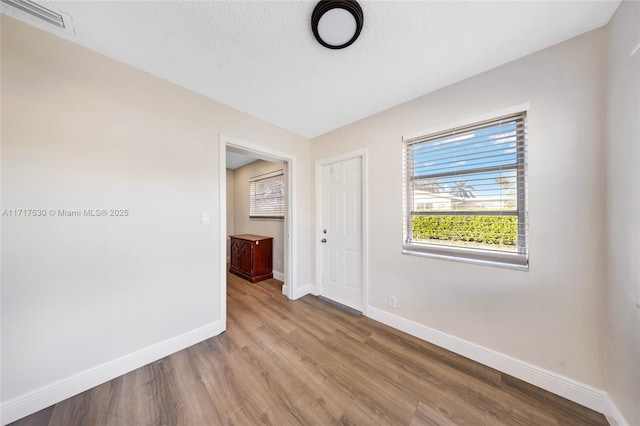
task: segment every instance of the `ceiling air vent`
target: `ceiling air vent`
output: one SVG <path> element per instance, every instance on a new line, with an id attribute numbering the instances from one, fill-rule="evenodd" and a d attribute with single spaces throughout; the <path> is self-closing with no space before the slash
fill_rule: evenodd
<path id="1" fill-rule="evenodd" d="M 68 14 L 45 7 L 35 2 L 28 0 L 2 0 L 2 13 L 44 30 L 56 33 L 64 32 L 74 36 L 74 32 L 71 18 Z"/>
<path id="2" fill-rule="evenodd" d="M 61 28 L 65 28 L 64 20 L 62 15 L 52 10 L 46 8 L 28 0 L 2 0 L 2 2 L 19 9 L 37 18 L 57 26 Z"/>

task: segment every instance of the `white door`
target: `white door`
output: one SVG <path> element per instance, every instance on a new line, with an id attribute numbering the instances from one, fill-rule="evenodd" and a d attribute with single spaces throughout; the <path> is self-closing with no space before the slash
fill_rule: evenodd
<path id="1" fill-rule="evenodd" d="M 362 158 L 358 157 L 322 166 L 322 296 L 362 312 L 362 294 L 363 290 L 362 279 L 362 222 L 361 218 L 362 204 Z"/>

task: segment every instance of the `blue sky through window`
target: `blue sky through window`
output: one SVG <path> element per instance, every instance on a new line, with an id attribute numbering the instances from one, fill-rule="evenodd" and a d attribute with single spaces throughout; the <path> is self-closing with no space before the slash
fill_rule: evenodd
<path id="1" fill-rule="evenodd" d="M 453 195 L 463 194 L 463 198 L 488 199 L 498 199 L 509 200 L 508 208 L 504 202 L 502 208 L 515 209 L 515 201 L 517 184 L 518 144 L 517 139 L 519 130 L 517 121 L 509 121 L 504 123 L 491 125 L 453 135 L 448 135 L 415 144 L 413 148 L 413 162 L 414 190 Z M 465 186 L 467 191 L 461 192 L 455 188 Z M 418 195 L 415 201 L 420 201 Z"/>

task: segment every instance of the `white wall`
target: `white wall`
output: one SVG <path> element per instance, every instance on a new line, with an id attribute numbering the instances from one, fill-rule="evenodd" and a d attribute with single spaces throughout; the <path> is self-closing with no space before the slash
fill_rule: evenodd
<path id="1" fill-rule="evenodd" d="M 605 30 L 599 29 L 365 119 L 312 140 L 312 161 L 368 148 L 369 173 L 368 194 L 369 240 L 369 305 L 599 388 L 604 386 L 602 351 L 605 315 L 603 307 L 605 270 L 603 169 L 602 164 L 604 130 Z M 523 103 L 530 103 L 528 133 L 529 155 L 529 207 L 530 269 L 526 272 L 401 254 L 402 244 L 402 135 L 455 122 Z M 388 295 L 397 296 L 397 309 L 387 307 Z"/>
<path id="2" fill-rule="evenodd" d="M 310 178 L 308 140 L 76 45 L 3 16 L 1 30 L 2 72 L 2 209 L 130 209 L 128 218 L 50 217 L 2 217 L 2 395 L 3 421 L 27 408 L 34 409 L 48 398 L 60 397 L 73 388 L 70 377 L 103 366 L 101 379 L 109 380 L 111 362 L 202 327 L 211 335 L 226 321 L 220 315 L 220 238 L 219 153 L 219 134 L 225 134 L 295 156 L 298 161 L 298 222 L 294 232 L 299 258 L 298 274 L 289 283 L 295 288 L 310 284 Z M 200 212 L 210 212 L 210 225 L 200 225 Z"/>
<path id="3" fill-rule="evenodd" d="M 252 177 L 275 171 L 284 169 L 287 165 L 261 160 L 259 160 L 234 170 L 234 180 L 234 199 L 235 203 L 234 210 L 234 233 L 239 234 L 253 234 L 273 237 L 273 268 L 275 272 L 284 273 L 285 262 L 284 259 L 284 220 L 261 220 L 249 219 L 249 215 L 250 211 L 249 206 L 249 182 Z"/>
<path id="4" fill-rule="evenodd" d="M 233 169 L 226 169 L 226 203 L 227 234 L 226 238 L 227 242 L 227 259 L 231 258 L 230 257 L 230 240 L 227 236 L 235 234 L 235 187 L 234 189 L 235 181 L 235 173 Z"/>
<path id="5" fill-rule="evenodd" d="M 607 195 L 608 217 L 607 224 L 608 262 L 608 338 L 605 343 L 606 359 L 606 389 L 630 425 L 640 425 L 640 273 L 638 269 L 640 260 L 640 223 L 638 214 L 640 205 L 640 52 L 630 55 L 631 50 L 640 43 L 640 2 L 624 1 L 608 25 L 608 41 L 609 57 L 607 118 L 608 128 L 606 144 Z"/>

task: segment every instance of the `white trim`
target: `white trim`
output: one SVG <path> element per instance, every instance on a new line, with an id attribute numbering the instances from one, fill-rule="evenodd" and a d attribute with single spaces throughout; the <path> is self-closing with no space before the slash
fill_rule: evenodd
<path id="1" fill-rule="evenodd" d="M 311 284 L 306 286 L 299 288 L 295 290 L 293 296 L 293 300 L 298 299 L 308 294 L 312 294 L 315 289 L 314 285 Z"/>
<path id="2" fill-rule="evenodd" d="M 366 149 L 361 152 L 361 176 L 362 180 L 361 184 L 362 196 L 362 265 L 363 292 L 362 313 L 365 317 L 368 313 L 369 289 L 369 277 L 368 272 L 369 268 L 368 259 L 368 217 L 368 152 Z"/>
<path id="3" fill-rule="evenodd" d="M 605 414 L 607 393 L 603 391 L 556 373 L 515 358 L 431 328 L 371 306 L 368 309 L 369 317 L 397 329 L 485 365 L 510 375 L 591 409 Z"/>
<path id="4" fill-rule="evenodd" d="M 315 229 L 315 244 L 313 245 L 315 248 L 315 294 L 322 295 L 322 246 L 318 243 L 322 238 L 322 225 L 321 221 L 322 217 L 322 166 L 316 161 L 314 172 L 315 171 Z"/>
<path id="5" fill-rule="evenodd" d="M 281 272 L 273 270 L 273 278 L 284 282 L 285 280 L 285 274 Z"/>
<path id="6" fill-rule="evenodd" d="M 282 176 L 284 175 L 284 169 L 280 169 L 275 171 L 262 174 L 252 177 L 249 178 L 249 182 L 255 182 L 268 179 L 275 177 Z"/>
<path id="7" fill-rule="evenodd" d="M 626 420 L 623 415 L 613 401 L 609 394 L 605 394 L 605 409 L 604 413 L 608 421 L 611 426 L 629 426 L 629 424 Z"/>
<path id="8" fill-rule="evenodd" d="M 226 147 L 221 134 L 219 146 L 219 171 L 220 175 L 219 182 L 219 224 L 220 228 L 219 241 L 219 246 L 221 262 L 219 266 L 219 302 L 220 320 L 225 331 L 226 329 L 227 307 L 227 290 L 226 286 L 227 280 L 227 243 L 228 239 L 227 232 L 227 192 L 226 169 Z M 230 256 L 228 261 L 230 264 Z"/>
<path id="9" fill-rule="evenodd" d="M 316 207 L 315 216 L 316 223 L 315 264 L 315 288 L 309 292 L 315 295 L 322 295 L 322 247 L 320 241 L 322 237 L 322 167 L 330 164 L 355 158 L 361 158 L 361 192 L 362 202 L 361 211 L 362 230 L 361 241 L 362 294 L 361 309 L 363 315 L 367 315 L 368 303 L 369 278 L 368 273 L 369 268 L 368 261 L 368 149 L 363 149 L 315 161 L 315 203 Z"/>
<path id="10" fill-rule="evenodd" d="M 513 114 L 530 110 L 530 103 L 524 103 L 499 110 L 464 119 L 459 121 L 411 133 L 403 136 L 401 140 L 406 141 L 459 127 L 465 126 L 484 121 L 494 119 L 498 117 Z"/>
<path id="11" fill-rule="evenodd" d="M 482 253 L 482 251 L 471 248 L 439 245 L 435 244 L 417 243 L 403 245 L 402 254 L 407 255 L 433 258 L 443 260 L 460 262 L 493 267 L 498 267 L 515 270 L 525 271 L 529 271 L 528 258 L 526 265 L 522 265 L 505 261 L 491 260 L 482 259 L 470 257 L 468 253 Z M 509 258 L 512 253 L 501 253 L 496 255 L 505 254 L 505 260 Z M 434 252 L 422 251 L 428 248 Z M 516 259 L 521 256 L 518 255 L 511 257 Z"/>
<path id="12" fill-rule="evenodd" d="M 284 294 L 290 299 L 292 299 L 293 290 L 297 285 L 297 240 L 296 236 L 297 214 L 297 165 L 295 157 L 287 157 L 286 195 L 287 203 L 287 216 L 285 219 L 285 240 L 284 244 L 285 254 L 285 277 L 288 291 Z"/>
<path id="13" fill-rule="evenodd" d="M 16 397 L 2 404 L 0 411 L 3 426 L 7 424 L 64 400 L 122 375 L 219 334 L 224 330 L 220 321 L 216 321 L 124 356 L 97 366 Z"/>
<path id="14" fill-rule="evenodd" d="M 285 252 L 285 265 L 284 278 L 287 280 L 283 286 L 282 291 L 289 299 L 293 299 L 293 293 L 297 286 L 297 240 L 294 236 L 297 223 L 297 160 L 295 156 L 266 147 L 234 138 L 224 134 L 220 134 L 220 185 L 221 189 L 220 210 L 220 235 L 226 235 L 226 152 L 227 148 L 244 151 L 248 151 L 262 157 L 266 156 L 286 162 L 286 169 L 285 178 L 287 206 L 286 207 L 284 248 Z M 221 270 L 221 311 L 225 313 L 224 318 L 226 322 L 226 270 Z M 221 247 L 224 245 L 224 250 L 221 248 L 221 258 L 226 258 L 226 239 L 221 238 Z"/>

